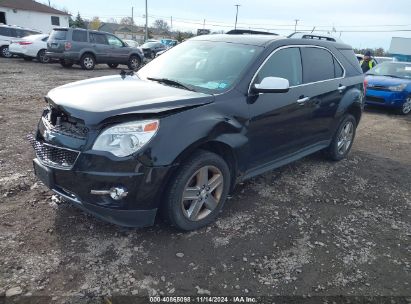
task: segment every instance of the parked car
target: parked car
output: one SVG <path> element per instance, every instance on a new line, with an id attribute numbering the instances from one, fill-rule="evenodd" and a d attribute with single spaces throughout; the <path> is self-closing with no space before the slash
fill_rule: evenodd
<path id="1" fill-rule="evenodd" d="M 0 27 L 0 56 L 4 57 L 9 58 L 13 56 L 9 51 L 9 47 L 10 41 L 11 41 L 17 38 L 22 38 L 27 36 L 36 34 L 40 34 L 40 32 L 38 31 L 33 30 L 17 26 L 9 25 L 5 25 L 1 24 Z"/>
<path id="2" fill-rule="evenodd" d="M 131 40 L 123 40 L 123 42 L 125 42 L 128 46 L 136 48 L 139 47 L 139 43 L 137 41 Z"/>
<path id="3" fill-rule="evenodd" d="M 374 59 L 376 60 L 377 64 L 378 64 L 388 61 L 394 61 L 393 57 L 376 56 L 375 56 Z"/>
<path id="4" fill-rule="evenodd" d="M 165 45 L 158 41 L 156 42 L 147 42 L 142 45 L 141 48 L 146 58 L 155 58 L 157 53 L 161 51 L 166 50 L 167 48 Z"/>
<path id="5" fill-rule="evenodd" d="M 177 45 L 178 43 L 178 41 L 173 39 L 162 39 L 159 41 L 167 47 L 165 48 L 171 48 Z"/>
<path id="6" fill-rule="evenodd" d="M 47 34 L 39 34 L 35 35 L 31 35 L 18 40 L 14 40 L 10 42 L 9 48 L 9 52 L 13 55 L 21 57 L 25 60 L 29 61 L 35 59 L 42 63 L 47 63 L 51 60 L 46 55 L 47 46 L 47 42 L 49 35 Z"/>
<path id="7" fill-rule="evenodd" d="M 178 45 L 147 64 L 136 73 L 124 73 L 76 82 L 53 89 L 45 96 L 48 104 L 41 117 L 36 134 L 32 141 L 36 154 L 34 161 L 35 175 L 53 191 L 78 207 L 114 224 L 134 227 L 152 225 L 158 210 L 168 223 L 182 230 L 197 229 L 214 221 L 222 209 L 228 194 L 237 183 L 287 164 L 312 153 L 322 150 L 332 160 L 341 160 L 349 154 L 363 109 L 363 75 L 351 46 L 338 43 L 307 39 L 291 39 L 268 35 L 226 35 L 199 36 Z"/>
<path id="8" fill-rule="evenodd" d="M 411 63 L 403 62 L 391 62 L 387 61 L 376 66 L 367 72 L 365 80 L 366 86 L 366 95 L 365 104 L 397 109 L 401 113 L 405 115 L 409 114 L 411 111 Z"/>
<path id="9" fill-rule="evenodd" d="M 58 59 L 63 67 L 70 68 L 74 64 L 79 64 L 83 69 L 88 70 L 94 69 L 95 65 L 101 63 L 108 64 L 109 67 L 116 68 L 119 64 L 123 64 L 127 65 L 129 69 L 135 70 L 139 68 L 143 58 L 143 54 L 138 48 L 130 47 L 120 39 L 114 35 L 109 33 L 91 30 L 72 28 L 55 28 L 50 35 L 47 45 L 47 50 L 46 55 L 53 59 Z"/>

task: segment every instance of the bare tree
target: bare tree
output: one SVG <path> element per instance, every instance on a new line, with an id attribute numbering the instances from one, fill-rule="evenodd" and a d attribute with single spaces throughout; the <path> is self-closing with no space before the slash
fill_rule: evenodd
<path id="1" fill-rule="evenodd" d="M 161 31 L 167 32 L 171 29 L 170 28 L 167 22 L 162 19 L 156 19 L 153 24 L 153 28 L 157 29 Z"/>
<path id="2" fill-rule="evenodd" d="M 120 20 L 120 24 L 125 25 L 135 25 L 132 18 L 130 17 L 124 17 Z"/>
<path id="3" fill-rule="evenodd" d="M 90 29 L 97 30 L 99 29 L 101 25 L 101 22 L 99 18 L 100 17 L 94 16 L 89 25 Z"/>

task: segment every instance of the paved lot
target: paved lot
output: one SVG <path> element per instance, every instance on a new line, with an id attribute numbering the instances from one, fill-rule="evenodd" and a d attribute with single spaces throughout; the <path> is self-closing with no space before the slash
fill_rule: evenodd
<path id="1" fill-rule="evenodd" d="M 45 65 L 16 59 L 0 59 L 0 296 L 11 288 L 21 288 L 22 294 L 62 296 L 123 295 L 192 295 L 199 294 L 228 295 L 410 295 L 411 273 L 411 118 L 376 110 L 366 112 L 360 125 L 355 144 L 349 158 L 338 163 L 325 161 L 319 153 L 237 186 L 219 220 L 207 228 L 189 233 L 179 233 L 158 222 L 152 229 L 126 230 L 97 220 L 66 204 L 57 204 L 51 193 L 34 178 L 31 165 L 33 154 L 24 136 L 34 129 L 44 104 L 43 97 L 53 87 L 77 80 L 120 72 L 100 66 L 94 71 L 88 72 L 75 68 L 66 71 L 56 64 Z"/>

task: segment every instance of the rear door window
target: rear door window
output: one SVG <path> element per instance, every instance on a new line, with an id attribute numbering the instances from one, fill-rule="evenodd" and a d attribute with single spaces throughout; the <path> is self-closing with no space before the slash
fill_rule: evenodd
<path id="1" fill-rule="evenodd" d="M 78 42 L 87 42 L 87 31 L 78 30 L 74 30 L 72 36 L 72 40 Z"/>
<path id="2" fill-rule="evenodd" d="M 98 44 L 108 44 L 107 41 L 106 36 L 103 34 L 94 33 L 90 33 L 90 42 Z"/>
<path id="3" fill-rule="evenodd" d="M 50 36 L 50 40 L 66 40 L 67 38 L 67 30 L 53 30 Z"/>
<path id="4" fill-rule="evenodd" d="M 301 50 L 304 69 L 303 70 L 303 79 L 304 83 L 308 83 L 320 81 L 327 80 L 335 78 L 335 74 L 334 59 L 331 53 L 325 49 L 312 47 L 302 47 Z"/>
<path id="5" fill-rule="evenodd" d="M 0 34 L 1 36 L 12 37 L 12 34 L 10 28 L 4 27 L 0 27 Z"/>
<path id="6" fill-rule="evenodd" d="M 267 60 L 258 73 L 256 78 L 255 83 L 259 83 L 266 77 L 278 77 L 288 79 L 290 86 L 294 86 L 302 84 L 302 68 L 300 50 L 298 47 L 291 47 L 278 50 Z"/>

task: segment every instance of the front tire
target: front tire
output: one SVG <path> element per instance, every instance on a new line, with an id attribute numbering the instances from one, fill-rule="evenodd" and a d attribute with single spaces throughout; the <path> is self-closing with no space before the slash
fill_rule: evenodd
<path id="1" fill-rule="evenodd" d="M 346 114 L 343 118 L 335 134 L 329 147 L 325 151 L 326 156 L 332 160 L 336 161 L 340 161 L 346 157 L 350 151 L 355 137 L 357 122 L 354 116 L 350 114 Z"/>
<path id="2" fill-rule="evenodd" d="M 405 102 L 402 106 L 400 110 L 400 113 L 403 115 L 407 115 L 411 113 L 411 96 L 407 97 L 407 98 Z"/>
<path id="3" fill-rule="evenodd" d="M 227 164 L 221 157 L 214 153 L 206 151 L 197 151 L 191 158 L 184 162 L 173 177 L 165 196 L 165 200 L 161 210 L 164 219 L 171 225 L 181 230 L 188 231 L 198 229 L 211 223 L 216 219 L 224 204 L 230 187 L 231 176 L 229 168 Z"/>
<path id="4" fill-rule="evenodd" d="M 80 64 L 83 70 L 93 70 L 96 64 L 94 56 L 90 54 L 85 54 L 81 57 L 80 62 Z"/>

